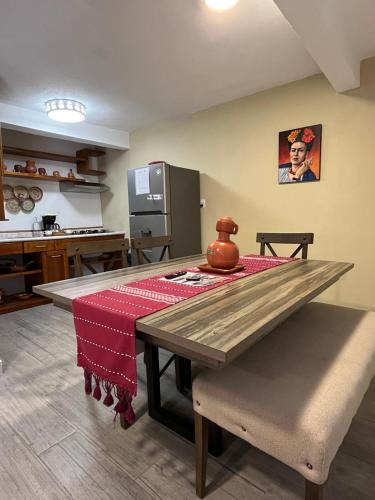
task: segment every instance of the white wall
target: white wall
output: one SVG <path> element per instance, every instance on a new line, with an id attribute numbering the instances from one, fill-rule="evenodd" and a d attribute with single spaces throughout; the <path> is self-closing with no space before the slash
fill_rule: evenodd
<path id="1" fill-rule="evenodd" d="M 60 193 L 59 183 L 37 179 L 15 179 L 8 177 L 4 177 L 3 182 L 13 187 L 19 185 L 29 188 L 35 185 L 41 188 L 44 194 L 42 200 L 36 203 L 34 210 L 28 214 L 21 212 L 17 214 L 11 214 L 6 209 L 6 216 L 10 221 L 0 222 L 0 231 L 31 230 L 33 221 L 36 216 L 39 220 L 42 214 L 57 214 L 56 222 L 63 228 L 102 226 L 102 216 L 100 194 L 72 193 Z M 10 130 L 3 130 L 2 133 L 4 145 L 70 155 L 75 155 L 76 151 L 84 147 L 84 145 L 68 141 L 54 139 L 26 134 Z M 76 175 L 76 168 L 75 164 L 36 159 L 36 167 L 44 167 L 49 175 L 55 170 L 59 170 L 62 176 L 66 176 L 71 167 Z M 4 163 L 11 172 L 15 163 L 25 164 L 25 158 L 5 155 Z M 89 177 L 89 181 L 96 181 L 96 177 Z"/>

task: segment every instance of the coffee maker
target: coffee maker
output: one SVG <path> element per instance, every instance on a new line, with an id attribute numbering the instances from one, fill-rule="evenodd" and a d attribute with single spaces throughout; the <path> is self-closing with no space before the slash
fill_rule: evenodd
<path id="1" fill-rule="evenodd" d="M 42 219 L 43 230 L 59 230 L 60 228 L 59 224 L 55 223 L 56 219 L 56 215 L 44 215 L 43 214 Z"/>

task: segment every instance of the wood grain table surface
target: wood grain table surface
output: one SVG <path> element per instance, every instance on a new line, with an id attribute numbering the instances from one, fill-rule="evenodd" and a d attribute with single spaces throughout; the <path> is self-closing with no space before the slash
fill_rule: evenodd
<path id="1" fill-rule="evenodd" d="M 294 312 L 325 290 L 353 267 L 352 263 L 299 259 L 288 263 L 238 280 L 200 294 L 140 319 L 136 321 L 137 336 L 154 345 L 160 346 L 187 358 L 198 361 L 207 366 L 219 368 L 229 363 L 279 324 Z M 132 281 L 136 281 L 159 274 L 166 274 L 176 270 L 192 267 L 205 262 L 204 254 L 190 257 L 177 259 L 71 279 L 33 287 L 34 292 L 49 298 L 58 306 L 70 310 L 74 298 L 103 290 Z"/>

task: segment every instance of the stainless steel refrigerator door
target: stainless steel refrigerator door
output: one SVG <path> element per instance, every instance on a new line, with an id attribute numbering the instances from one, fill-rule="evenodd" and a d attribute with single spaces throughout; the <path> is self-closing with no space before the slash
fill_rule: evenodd
<path id="1" fill-rule="evenodd" d="M 132 238 L 136 237 L 159 236 L 164 236 L 170 234 L 171 229 L 170 224 L 170 215 L 136 215 L 134 216 L 130 216 L 130 237 Z M 154 249 L 146 249 L 145 253 L 152 262 L 158 261 L 162 252 L 162 248 L 156 248 Z M 135 253 L 132 249 L 132 265 L 136 265 L 138 264 Z"/>
<path id="2" fill-rule="evenodd" d="M 169 191 L 169 165 L 163 163 L 159 163 L 135 169 L 128 170 L 129 214 L 141 214 L 142 212 L 151 213 L 169 213 L 170 209 Z"/>

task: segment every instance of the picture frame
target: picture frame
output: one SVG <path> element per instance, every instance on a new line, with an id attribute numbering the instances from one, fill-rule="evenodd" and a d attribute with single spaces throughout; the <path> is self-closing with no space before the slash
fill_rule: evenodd
<path id="1" fill-rule="evenodd" d="M 321 153 L 322 131 L 322 124 L 315 124 L 279 132 L 279 149 L 278 180 L 279 184 L 296 184 L 303 182 L 319 181 L 321 177 Z"/>

